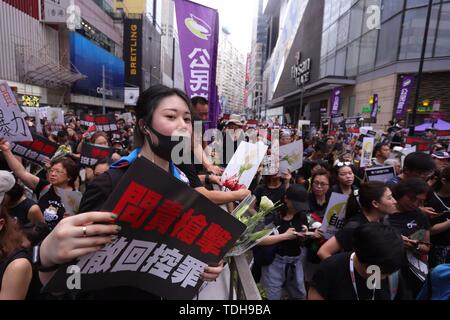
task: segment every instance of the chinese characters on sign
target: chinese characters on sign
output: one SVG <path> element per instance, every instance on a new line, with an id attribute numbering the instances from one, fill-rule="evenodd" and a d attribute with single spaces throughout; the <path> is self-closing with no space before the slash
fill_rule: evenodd
<path id="1" fill-rule="evenodd" d="M 46 138 L 38 135 L 32 135 L 33 142 L 19 142 L 11 144 L 11 151 L 15 154 L 30 161 L 34 162 L 43 166 L 46 161 L 50 160 L 58 149 L 58 145 L 52 142 Z"/>
<path id="2" fill-rule="evenodd" d="M 107 115 L 99 115 L 95 116 L 95 124 L 97 131 L 109 132 L 116 131 L 118 130 L 114 114 L 109 114 Z"/>
<path id="3" fill-rule="evenodd" d="M 192 299 L 202 285 L 200 276 L 208 265 L 219 263 L 241 235 L 245 229 L 244 225 L 189 187 L 144 158 L 139 158 L 127 171 L 114 191 L 103 207 L 103 211 L 116 213 L 119 217 L 116 223 L 123 228 L 118 239 L 98 252 L 82 257 L 73 263 L 80 267 L 83 291 L 122 286 L 135 287 L 168 299 Z M 54 277 L 46 289 L 51 292 L 67 291 L 65 284 L 68 276 L 63 267 Z"/>
<path id="4" fill-rule="evenodd" d="M 16 100 L 15 96 L 6 82 L 0 80 L 0 137 L 12 142 L 31 141 L 32 137 L 28 127 L 22 115 L 22 112 L 19 107 Z"/>
<path id="5" fill-rule="evenodd" d="M 107 159 L 111 157 L 114 151 L 112 148 L 99 146 L 84 143 L 82 149 L 80 162 L 83 166 L 92 167 L 96 165 L 98 161 L 105 159 Z"/>
<path id="6" fill-rule="evenodd" d="M 191 97 L 198 96 L 208 98 L 209 87 L 210 79 L 210 57 L 209 53 L 206 49 L 198 48 L 194 48 L 194 49 L 189 56 L 190 62 L 190 78 L 189 82 L 192 93 Z"/>

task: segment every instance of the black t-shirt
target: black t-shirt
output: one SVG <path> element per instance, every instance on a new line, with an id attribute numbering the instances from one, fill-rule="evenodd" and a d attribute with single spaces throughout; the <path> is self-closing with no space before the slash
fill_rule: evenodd
<path id="1" fill-rule="evenodd" d="M 344 229 L 339 230 L 335 236 L 338 242 L 342 249 L 342 252 L 348 252 L 353 251 L 353 234 L 356 229 L 360 226 L 369 223 L 368 220 L 364 214 L 358 214 L 350 219 L 343 228 Z"/>
<path id="2" fill-rule="evenodd" d="M 430 225 L 427 217 L 418 208 L 417 210 L 408 212 L 398 213 L 389 216 L 386 221 L 393 227 L 399 231 L 403 236 L 408 237 L 421 230 L 425 230 L 426 231 L 430 229 Z"/>
<path id="3" fill-rule="evenodd" d="M 254 194 L 256 198 L 256 204 L 258 208 L 262 197 L 266 196 L 268 198 L 274 203 L 281 202 L 285 199 L 284 198 L 286 191 L 285 187 L 283 183 L 281 183 L 280 187 L 272 189 L 265 185 L 261 185 L 257 186 L 254 192 Z"/>
<path id="4" fill-rule="evenodd" d="M 195 189 L 196 188 L 201 187 L 203 186 L 199 178 L 197 173 L 196 166 L 193 164 L 182 164 L 176 166 L 185 174 L 189 181 L 191 187 Z"/>
<path id="5" fill-rule="evenodd" d="M 279 234 L 284 234 L 289 228 L 295 228 L 297 232 L 302 232 L 302 226 L 307 224 L 307 218 L 305 214 L 300 212 L 295 215 L 293 219 L 289 221 L 287 221 L 280 217 L 280 218 L 275 220 L 275 226 L 279 226 L 278 230 Z M 300 249 L 301 244 L 300 240 L 292 240 L 288 241 L 284 241 L 278 244 L 277 253 L 281 256 L 287 256 L 292 257 L 299 256 L 301 252 L 301 247 Z"/>
<path id="6" fill-rule="evenodd" d="M 336 193 L 343 194 L 342 188 L 341 188 L 340 184 L 335 184 L 337 185 L 332 186 L 331 191 L 332 193 Z M 352 185 L 352 191 L 354 192 L 359 189 L 354 185 Z"/>
<path id="7" fill-rule="evenodd" d="M 357 296 L 351 280 L 350 267 L 349 268 L 351 253 L 346 252 L 334 255 L 322 262 L 315 273 L 311 284 L 325 300 L 357 300 Z M 366 282 L 367 280 L 361 277 L 355 269 L 355 275 L 358 294 L 360 300 L 372 300 L 373 294 L 373 290 L 368 289 Z M 375 290 L 375 300 L 391 300 L 390 288 L 388 279 L 381 280 L 381 290 Z M 399 275 L 399 284 L 397 294 L 395 300 L 405 299 L 404 292 L 402 288 L 402 279 Z"/>
<path id="8" fill-rule="evenodd" d="M 328 205 L 331 193 L 327 194 L 326 198 L 326 202 L 322 205 L 318 204 L 316 198 L 313 193 L 310 193 L 309 196 L 309 200 L 310 212 L 317 215 L 322 218 L 324 217 L 325 211 Z"/>
<path id="9" fill-rule="evenodd" d="M 27 249 L 19 249 L 14 252 L 8 257 L 0 261 L 0 287 L 1 289 L 4 274 L 9 264 L 10 264 L 16 260 L 21 259 L 27 259 L 32 266 L 31 256 L 31 252 Z M 34 269 L 32 279 L 29 286 L 27 295 L 25 300 L 35 300 L 39 299 L 40 294 L 40 290 L 42 286 L 40 282 L 38 272 Z"/>
<path id="10" fill-rule="evenodd" d="M 53 230 L 59 222 L 64 218 L 65 209 L 62 203 L 61 199 L 56 193 L 53 186 L 46 180 L 40 179 L 38 185 L 34 191 L 39 199 L 38 204 L 44 216 L 44 218 L 48 226 Z"/>
<path id="11" fill-rule="evenodd" d="M 450 220 L 450 213 L 446 211 L 450 208 L 450 197 L 445 198 L 439 197 L 435 194 L 431 193 L 427 200 L 427 206 L 433 208 L 436 212 L 441 213 L 445 212 L 445 214 L 435 218 L 429 220 L 431 226 L 443 223 Z M 450 229 L 436 235 L 431 236 L 431 243 L 435 245 L 444 246 L 450 246 Z"/>
<path id="12" fill-rule="evenodd" d="M 35 201 L 32 200 L 28 198 L 26 198 L 20 203 L 14 207 L 13 208 L 9 208 L 8 212 L 12 217 L 16 217 L 20 225 L 25 225 L 30 222 L 28 219 L 28 215 L 29 211 L 33 205 L 36 205 Z"/>

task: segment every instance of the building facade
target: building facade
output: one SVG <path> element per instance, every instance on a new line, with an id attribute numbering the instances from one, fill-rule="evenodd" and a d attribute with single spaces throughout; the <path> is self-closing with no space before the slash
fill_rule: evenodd
<path id="1" fill-rule="evenodd" d="M 428 0 L 400 0 L 396 1 L 382 0 L 345 0 L 339 1 L 329 0 L 305 1 L 297 0 L 298 7 L 306 6 L 305 13 L 298 29 L 294 31 L 296 35 L 280 78 L 274 89 L 270 85 L 271 75 L 270 64 L 266 65 L 268 87 L 266 104 L 270 113 L 274 108 L 279 113 L 287 113 L 296 119 L 304 116 L 319 125 L 321 114 L 329 113 L 330 98 L 332 90 L 338 87 L 342 88 L 341 107 L 345 117 L 360 114 L 369 121 L 370 115 L 369 101 L 371 96 L 378 93 L 381 109 L 375 127 L 382 128 L 394 117 L 399 98 L 402 79 L 406 76 L 415 76 L 419 68 L 428 4 Z M 450 103 L 447 89 L 450 85 L 449 71 L 450 67 L 450 1 L 435 0 L 433 4 L 428 36 L 423 80 L 419 100 L 419 122 L 431 117 L 432 108 L 422 108 L 422 104 L 438 106 L 444 118 L 450 111 Z M 287 85 L 282 81 L 289 79 L 294 82 L 299 74 L 292 74 L 292 67 L 296 65 L 301 74 L 306 66 L 302 63 L 310 58 L 310 80 L 306 83 L 297 83 L 297 88 L 288 88 L 287 92 L 283 92 Z M 283 3 L 277 5 L 274 1 L 269 1 L 265 13 L 273 20 L 283 14 Z M 414 89 L 406 103 L 408 119 L 413 108 L 415 93 Z M 317 28 L 308 21 L 313 14 L 316 21 L 321 20 L 321 27 Z M 273 23 L 269 35 L 274 34 L 273 30 L 277 23 Z M 272 57 L 274 53 L 269 44 L 269 53 Z M 300 52 L 301 61 L 295 61 Z M 301 35 L 304 29 L 309 33 Z"/>
<path id="2" fill-rule="evenodd" d="M 244 98 L 245 84 L 246 62 L 245 56 L 235 48 L 228 38 L 229 34 L 228 29 L 222 28 L 219 39 L 219 43 L 217 69 L 217 84 L 219 97 L 223 113 L 228 114 L 244 114 Z"/>

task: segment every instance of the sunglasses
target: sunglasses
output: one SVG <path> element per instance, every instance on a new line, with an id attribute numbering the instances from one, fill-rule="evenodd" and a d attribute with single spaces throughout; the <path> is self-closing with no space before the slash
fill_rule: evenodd
<path id="1" fill-rule="evenodd" d="M 350 162 L 338 162 L 335 166 L 336 168 L 340 168 L 348 166 L 350 166 L 353 164 Z"/>

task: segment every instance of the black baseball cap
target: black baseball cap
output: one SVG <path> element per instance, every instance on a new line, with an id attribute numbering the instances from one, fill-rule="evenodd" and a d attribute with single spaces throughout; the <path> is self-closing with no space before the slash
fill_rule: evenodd
<path id="1" fill-rule="evenodd" d="M 309 211 L 310 209 L 308 195 L 308 193 L 304 186 L 297 184 L 293 185 L 291 185 L 286 192 L 286 198 L 292 202 L 295 209 L 299 211 Z"/>

